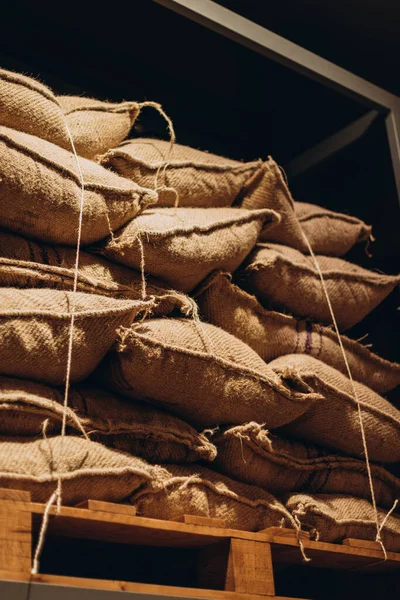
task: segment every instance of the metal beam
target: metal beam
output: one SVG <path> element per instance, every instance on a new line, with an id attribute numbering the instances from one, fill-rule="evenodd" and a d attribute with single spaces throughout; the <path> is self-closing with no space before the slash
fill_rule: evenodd
<path id="1" fill-rule="evenodd" d="M 360 118 L 344 128 L 292 160 L 284 166 L 285 171 L 288 177 L 294 177 L 302 173 L 326 159 L 357 140 L 364 135 L 372 124 L 380 114 L 377 110 L 373 110 L 364 115 Z"/>
<path id="2" fill-rule="evenodd" d="M 221 6 L 210 0 L 153 0 L 158 3 L 267 57 L 327 86 L 331 87 L 371 108 L 386 111 L 395 108 L 398 98 L 394 95 L 336 65 L 329 61 L 305 49 L 245 18 Z"/>

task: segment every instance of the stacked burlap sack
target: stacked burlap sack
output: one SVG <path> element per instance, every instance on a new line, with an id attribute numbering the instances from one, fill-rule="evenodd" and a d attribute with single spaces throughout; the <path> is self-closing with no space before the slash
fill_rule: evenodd
<path id="1" fill-rule="evenodd" d="M 345 537 L 375 538 L 376 530 L 360 431 L 359 412 L 316 269 L 303 232 L 317 255 L 340 329 L 346 330 L 365 317 L 395 288 L 400 278 L 370 272 L 341 258 L 357 243 L 370 239 L 370 228 L 357 219 L 293 201 L 278 165 L 272 160 L 241 163 L 182 146 L 158 140 L 126 139 L 142 107 L 136 102 L 111 103 L 79 97 L 58 97 L 36 80 L 0 70 L 0 192 L 3 208 L 0 218 L 0 326 L 2 337 L 0 357 L 0 486 L 31 490 L 33 500 L 47 502 L 61 477 L 64 503 L 75 504 L 88 498 L 135 504 L 139 515 L 172 520 L 185 513 L 224 518 L 228 526 L 256 531 L 276 524 L 316 531 L 322 540 L 339 541 Z M 399 461 L 400 413 L 382 396 L 400 383 L 400 366 L 384 360 L 350 338 L 341 337 L 353 375 L 368 446 L 375 492 L 381 520 L 399 495 L 400 483 L 383 465 Z M 400 519 L 394 512 L 386 521 L 382 536 L 388 550 L 400 550 Z M 68 407 L 63 409 L 72 308 L 74 309 Z M 75 292 L 74 271 L 80 214 L 81 246 Z M 67 436 L 60 436 L 65 419 Z M 84 201 L 81 211 L 83 177 Z"/>

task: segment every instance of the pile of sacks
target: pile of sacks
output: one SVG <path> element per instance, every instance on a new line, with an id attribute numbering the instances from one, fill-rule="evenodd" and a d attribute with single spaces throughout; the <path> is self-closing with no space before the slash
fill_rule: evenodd
<path id="1" fill-rule="evenodd" d="M 356 244 L 370 239 L 371 229 L 358 219 L 293 200 L 277 164 L 272 160 L 242 163 L 190 148 L 155 139 L 126 139 L 142 107 L 138 102 L 109 103 L 80 97 L 58 97 L 36 80 L 2 70 L 0 74 L 0 333 L 0 486 L 30 490 L 34 501 L 46 502 L 61 478 L 65 504 L 76 504 L 88 498 L 133 503 L 139 515 L 172 520 L 185 513 L 224 518 L 228 526 L 255 531 L 273 525 L 300 526 L 328 542 L 350 537 L 376 539 L 376 525 L 360 428 L 359 411 L 363 422 L 380 522 L 400 494 L 400 482 L 384 465 L 400 461 L 400 412 L 382 396 L 400 384 L 400 365 L 384 360 L 347 336 L 341 338 L 355 383 L 356 401 L 314 259 L 309 253 L 306 237 L 316 255 L 340 330 L 345 332 L 372 311 L 400 283 L 400 278 L 369 271 L 341 258 Z M 381 535 L 387 549 L 400 551 L 400 518 L 394 511 L 386 521 Z M 74 314 L 68 407 L 63 409 L 72 310 Z M 81 215 L 81 247 L 75 293 L 74 272 L 80 211 Z M 81 212 L 81 177 L 84 181 L 84 204 Z M 67 436 L 60 435 L 64 418 Z"/>

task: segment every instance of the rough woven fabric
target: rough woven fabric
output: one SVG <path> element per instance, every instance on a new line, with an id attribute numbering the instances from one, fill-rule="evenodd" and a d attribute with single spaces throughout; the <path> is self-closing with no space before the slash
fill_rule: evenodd
<path id="1" fill-rule="evenodd" d="M 23 288 L 49 288 L 67 290 L 73 290 L 76 250 L 66 246 L 52 246 L 32 241 L 8 232 L 0 232 L 0 286 Z M 142 299 L 142 279 L 140 274 L 131 269 L 80 250 L 79 260 L 78 291 L 120 298 Z M 185 315 L 190 314 L 196 309 L 194 301 L 183 293 L 171 289 L 166 283 L 151 277 L 146 277 L 146 285 L 147 299 L 154 298 L 154 304 L 150 312 L 156 316 L 165 316 L 177 311 Z"/>
<path id="2" fill-rule="evenodd" d="M 185 208 L 156 208 L 148 210 L 124 227 L 100 252 L 106 257 L 133 268 L 140 269 L 142 258 L 140 240 L 143 246 L 145 270 L 152 275 L 161 277 L 172 286 L 188 293 L 213 270 L 217 268 L 233 271 L 239 266 L 252 249 L 263 226 L 272 225 L 279 222 L 279 215 L 271 210 L 249 211 L 237 208 L 211 208 L 207 209 Z"/>
<path id="3" fill-rule="evenodd" d="M 48 289 L 38 289 L 22 290 L 14 288 L 0 288 L 0 374 L 32 379 L 54 384 L 63 384 L 66 377 L 67 357 L 73 293 Z M 75 313 L 71 378 L 71 382 L 82 380 L 91 373 L 109 349 L 117 337 L 116 329 L 121 326 L 129 326 L 137 315 L 146 312 L 152 301 L 114 299 L 98 295 L 76 292 L 75 297 Z"/>
<path id="4" fill-rule="evenodd" d="M 62 478 L 62 503 L 73 505 L 88 499 L 116 502 L 125 500 L 149 480 L 156 477 L 162 469 L 148 464 L 140 459 L 105 447 L 99 443 L 88 441 L 81 437 L 68 436 L 64 437 L 59 436 L 42 439 L 0 437 L 0 487 L 30 491 L 33 502 L 47 502 L 57 486 L 58 476 Z"/>
<path id="5" fill-rule="evenodd" d="M 67 416 L 67 426 L 76 434 L 80 433 L 82 426 L 92 439 L 113 448 L 144 458 L 152 463 L 167 462 L 179 463 L 200 460 L 213 460 L 216 455 L 216 448 L 205 436 L 177 417 L 149 405 L 123 399 L 102 389 L 87 385 L 77 385 L 70 388 Z M 41 434 L 43 423 L 47 418 L 46 431 L 47 436 L 60 433 L 63 413 L 64 389 L 50 387 L 36 382 L 0 376 L 0 435 L 21 436 L 36 436 Z"/>
<path id="6" fill-rule="evenodd" d="M 294 203 L 277 164 L 270 157 L 265 163 L 260 160 L 247 163 L 232 160 L 185 146 L 175 144 L 170 155 L 170 142 L 152 139 L 136 139 L 125 142 L 102 157 L 101 163 L 139 184 L 154 189 L 156 183 L 159 194 L 159 206 L 174 206 L 178 200 L 181 207 L 219 207 L 237 205 L 250 210 L 270 208 L 277 211 L 282 217 L 281 224 L 272 231 L 267 228 L 262 231 L 261 239 L 276 241 L 294 246 L 302 251 L 306 250 L 299 223 L 294 212 Z"/>
<path id="7" fill-rule="evenodd" d="M 324 324 L 331 324 L 331 317 L 321 282 L 312 257 L 305 256 L 293 248 L 274 244 L 258 244 L 248 260 L 248 265 L 241 275 L 241 285 L 256 295 L 261 301 L 272 308 L 277 307 L 282 308 L 300 317 L 309 317 Z M 350 328 L 360 321 L 381 302 L 385 299 L 400 281 L 400 276 L 384 275 L 367 270 L 338 258 L 317 255 L 317 259 L 323 275 L 339 329 L 345 330 Z"/>
<path id="8" fill-rule="evenodd" d="M 91 159 L 105 152 L 121 143 L 128 135 L 139 113 L 139 105 L 135 102 L 126 102 L 116 103 L 104 102 L 94 99 L 75 96 L 58 96 L 57 99 L 62 108 L 77 151 L 79 155 Z"/>
<path id="9" fill-rule="evenodd" d="M 354 397 L 351 382 L 347 377 L 335 369 L 312 357 L 298 354 L 283 356 L 269 363 L 269 367 L 279 376 L 284 376 L 286 369 L 294 372 L 316 392 L 323 396 L 323 400 L 315 403 L 298 418 L 294 418 L 282 431 L 303 440 L 360 457 L 364 457 L 357 403 Z M 400 462 L 400 411 L 379 395 L 361 383 L 354 382 L 356 393 L 361 409 L 369 456 L 372 461 L 387 462 Z"/>
<path id="10" fill-rule="evenodd" d="M 303 493 L 286 495 L 282 499 L 289 511 L 299 519 L 303 530 L 309 531 L 322 542 L 340 542 L 344 539 L 351 538 L 374 541 L 376 537 L 376 530 L 375 515 L 372 505 L 366 500 L 344 495 L 317 494 L 313 495 Z M 381 532 L 381 537 L 387 551 L 400 552 L 400 520 L 398 516 L 390 515 Z M 386 515 L 386 511 L 378 510 L 379 518 L 381 524 Z"/>
<path id="11" fill-rule="evenodd" d="M 258 486 L 273 493 L 280 494 L 288 492 L 303 491 L 314 493 L 344 493 L 363 498 L 370 499 L 370 489 L 365 461 L 334 454 L 321 448 L 274 434 L 261 425 L 252 422 L 247 424 L 230 428 L 219 434 L 213 439 L 218 451 L 215 467 L 230 477 L 249 484 Z M 378 505 L 391 508 L 395 499 L 400 497 L 400 480 L 377 465 L 372 464 L 371 469 L 376 501 Z"/>
<path id="12" fill-rule="evenodd" d="M 314 252 L 320 254 L 328 256 L 344 256 L 355 244 L 372 239 L 371 231 L 371 227 L 367 225 L 360 219 L 345 214 L 334 212 L 322 207 L 313 204 L 301 202 L 294 202 L 295 212 L 304 231 L 311 245 Z"/>
<path id="13" fill-rule="evenodd" d="M 293 521 L 288 512 L 278 500 L 264 490 L 237 482 L 217 473 L 197 465 L 189 466 L 166 465 L 158 478 L 154 478 L 134 494 L 129 501 L 137 507 L 137 515 L 141 516 L 166 520 L 174 520 L 186 514 L 224 519 L 228 528 L 252 531 L 257 531 L 272 526 L 290 526 Z"/>
<path id="14" fill-rule="evenodd" d="M 186 319 L 152 319 L 121 331 L 118 348 L 109 354 L 98 370 L 98 376 L 112 389 L 126 396 L 157 403 L 197 424 L 212 426 L 224 423 L 238 423 L 258 419 L 266 422 L 269 427 L 278 427 L 299 416 L 323 396 L 315 394 L 288 370 L 284 377 L 277 376 L 251 348 L 224 331 L 211 325 Z"/>
<path id="15" fill-rule="evenodd" d="M 75 157 L 72 153 L 40 138 L 5 127 L 0 127 L 0 198 L 2 205 L 0 216 L 0 225 L 18 233 L 47 242 L 71 245 L 76 245 L 81 199 L 81 183 Z M 140 210 L 157 201 L 157 194 L 152 190 L 147 190 L 91 161 L 83 159 L 79 159 L 85 185 L 81 243 L 85 245 L 97 241 L 109 235 L 111 230 L 115 230 L 137 215 Z"/>
<path id="16" fill-rule="evenodd" d="M 282 355 L 296 353 L 309 354 L 347 375 L 347 371 L 336 333 L 333 329 L 308 321 L 263 308 L 256 298 L 232 283 L 231 275 L 220 271 L 211 274 L 209 278 L 199 286 L 195 293 L 202 317 L 208 322 L 224 329 L 249 345 L 267 362 Z M 357 342 L 343 335 L 341 338 L 353 377 L 378 392 L 383 393 L 391 390 L 400 384 L 400 365 L 386 360 L 373 353 Z"/>

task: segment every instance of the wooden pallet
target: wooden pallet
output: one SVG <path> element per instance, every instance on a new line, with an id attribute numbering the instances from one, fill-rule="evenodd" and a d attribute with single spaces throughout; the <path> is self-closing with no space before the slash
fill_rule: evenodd
<path id="1" fill-rule="evenodd" d="M 29 581 L 108 590 L 126 590 L 152 594 L 232 600 L 260 600 L 266 597 L 275 597 L 274 570 L 285 565 L 304 565 L 295 533 L 291 530 L 274 527 L 254 533 L 226 528 L 222 520 L 183 514 L 178 521 L 165 521 L 135 516 L 135 509 L 129 506 L 89 500 L 75 507 L 62 507 L 60 514 L 56 516 L 56 508 L 52 508 L 47 535 L 122 543 L 131 545 L 173 548 L 199 548 L 198 561 L 201 588 L 173 587 L 122 581 L 40 574 L 31 576 L 32 540 L 36 536 L 46 505 L 31 502 L 29 493 L 20 491 L 0 489 L 0 579 L 19 581 Z M 389 553 L 385 562 L 379 544 L 362 540 L 346 539 L 342 545 L 311 541 L 306 533 L 302 533 L 302 540 L 308 557 L 312 559 L 310 566 L 342 570 L 362 569 L 363 573 L 400 570 L 400 554 Z"/>

